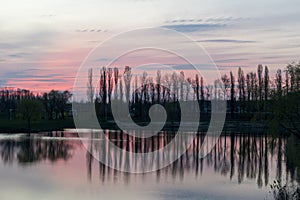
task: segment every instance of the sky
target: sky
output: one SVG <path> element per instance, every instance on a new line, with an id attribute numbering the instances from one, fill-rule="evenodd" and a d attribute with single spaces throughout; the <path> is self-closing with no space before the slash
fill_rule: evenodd
<path id="1" fill-rule="evenodd" d="M 0 15 L 0 87 L 12 87 L 25 88 L 37 92 L 47 91 L 54 88 L 59 90 L 72 89 L 77 70 L 90 51 L 100 43 L 115 35 L 134 29 L 148 27 L 158 27 L 171 29 L 185 34 L 204 47 L 221 71 L 225 73 L 230 70 L 237 71 L 238 66 L 247 71 L 255 70 L 258 64 L 268 65 L 272 73 L 279 68 L 284 68 L 288 63 L 300 61 L 300 7 L 297 0 L 277 0 L 269 1 L 254 0 L 250 1 L 242 0 L 223 1 L 219 0 L 180 0 L 90 0 L 83 1 L 75 0 L 24 0 L 20 1 L 14 0 L 1 0 Z M 116 47 L 111 47 L 103 56 L 99 55 L 99 59 L 106 60 L 110 59 L 108 55 Z"/>

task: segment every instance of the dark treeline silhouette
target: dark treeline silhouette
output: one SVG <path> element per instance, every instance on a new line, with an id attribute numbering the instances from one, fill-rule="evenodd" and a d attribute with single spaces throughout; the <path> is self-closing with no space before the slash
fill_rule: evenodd
<path id="1" fill-rule="evenodd" d="M 205 83 L 204 78 L 197 75 L 194 77 L 187 77 L 183 71 L 179 73 L 165 74 L 158 70 L 155 76 L 151 76 L 144 72 L 139 76 L 133 74 L 130 67 L 127 65 L 122 73 L 118 68 L 100 68 L 100 78 L 97 86 L 93 86 L 93 71 L 89 70 L 88 74 L 87 93 L 88 102 L 95 103 L 98 119 L 102 122 L 110 122 L 114 120 L 111 110 L 111 104 L 113 100 L 122 102 L 124 107 L 128 106 L 132 119 L 137 123 L 146 124 L 150 121 L 149 114 L 150 107 L 154 104 L 161 104 L 166 110 L 168 115 L 166 126 L 178 126 L 181 116 L 180 103 L 198 102 L 201 113 L 201 121 L 209 121 L 211 112 L 211 100 L 227 101 L 227 114 L 226 118 L 227 122 L 252 122 L 254 121 L 263 123 L 267 127 L 274 133 L 284 130 L 299 136 L 300 130 L 299 120 L 300 114 L 300 64 L 293 63 L 288 65 L 284 70 L 278 69 L 274 78 L 270 78 L 268 66 L 258 65 L 257 70 L 253 72 L 244 73 L 243 68 L 238 68 L 237 73 L 231 72 L 223 75 L 219 80 L 215 80 L 213 84 L 209 84 Z M 42 94 L 35 94 L 28 90 L 4 88 L 0 90 L 0 117 L 13 120 L 16 119 L 23 119 L 27 121 L 27 125 L 29 130 L 31 129 L 31 121 L 37 119 L 45 119 L 49 120 L 60 119 L 64 119 L 66 115 L 71 114 L 71 106 L 69 102 L 71 95 L 70 91 L 59 91 L 55 90 Z M 195 110 L 193 106 L 185 106 L 191 114 Z"/>
<path id="2" fill-rule="evenodd" d="M 22 89 L 6 88 L 2 88 L 0 91 L 0 112 L 9 118 L 15 118 L 19 113 L 17 112 L 20 102 L 31 101 L 38 102 L 42 105 L 40 113 L 42 118 L 51 119 L 49 120 L 56 119 L 64 119 L 66 110 L 67 112 L 68 102 L 72 95 L 69 91 L 64 91 L 52 90 L 48 93 L 46 92 L 42 94 L 35 94 L 29 90 Z"/>
<path id="3" fill-rule="evenodd" d="M 64 119 L 66 115 L 70 115 L 67 113 L 70 112 L 71 108 L 69 101 L 72 95 L 69 91 L 63 91 L 51 90 L 50 92 L 46 92 L 42 94 L 35 94 L 29 90 L 21 89 L 5 88 L 0 89 L 0 117 L 3 119 L 11 119 L 9 120 L 23 119 L 27 121 L 28 130 L 30 131 L 31 125 L 32 120 L 36 120 L 45 119 L 49 120 L 60 119 Z"/>
<path id="4" fill-rule="evenodd" d="M 273 133 L 280 130 L 285 130 L 298 136 L 300 132 L 299 120 L 300 112 L 300 101 L 298 100 L 300 96 L 300 64 L 293 63 L 288 65 L 284 70 L 278 69 L 274 78 L 270 78 L 268 66 L 258 65 L 256 72 L 250 72 L 245 74 L 242 68 L 238 68 L 237 74 L 231 71 L 229 75 L 225 74 L 221 77 L 221 80 L 215 80 L 213 85 L 208 85 L 204 82 L 204 78 L 197 75 L 194 77 L 186 77 L 184 72 L 162 75 L 161 71 L 157 71 L 156 78 L 151 77 L 145 72 L 140 76 L 133 75 L 131 68 L 127 65 L 122 75 L 118 68 L 104 68 L 100 69 L 100 78 L 97 92 L 94 95 L 94 87 L 91 85 L 93 73 L 92 69 L 89 72 L 89 79 L 87 94 L 89 101 L 95 101 L 97 113 L 100 121 L 114 120 L 110 108 L 112 99 L 124 102 L 124 106 L 129 106 L 131 117 L 137 122 L 147 122 L 150 120 L 148 114 L 149 108 L 154 104 L 160 104 L 166 108 L 168 115 L 168 121 L 172 122 L 176 122 L 180 121 L 180 107 L 178 101 L 183 102 L 198 101 L 201 112 L 201 119 L 209 119 L 211 111 L 211 101 L 216 99 L 219 100 L 227 101 L 227 120 L 236 121 L 253 121 L 262 122 L 272 128 Z M 190 112 L 195 111 L 191 107 Z"/>

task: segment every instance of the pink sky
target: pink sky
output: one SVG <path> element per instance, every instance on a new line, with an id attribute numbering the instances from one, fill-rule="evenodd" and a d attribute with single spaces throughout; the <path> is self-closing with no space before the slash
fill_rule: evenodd
<path id="1" fill-rule="evenodd" d="M 186 34 L 204 47 L 222 72 L 235 71 L 241 66 L 246 71 L 255 70 L 258 64 L 268 65 L 272 73 L 279 67 L 284 68 L 289 62 L 296 62 L 300 60 L 299 52 L 300 48 L 299 8 L 295 6 L 296 0 L 280 1 L 253 1 L 225 2 L 220 0 L 206 1 L 166 1 L 162 2 L 157 0 L 149 1 L 101 1 L 75 2 L 70 0 L 37 2 L 32 0 L 27 0 L 23 2 L 12 0 L 0 8 L 0 65 L 2 77 L 0 81 L 0 87 L 16 87 L 28 89 L 38 92 L 54 89 L 64 90 L 72 88 L 77 70 L 89 52 L 101 42 L 117 34 L 137 28 L 148 27 L 157 27 L 168 28 Z M 108 54 L 118 47 L 112 46 L 99 55 L 99 59 L 108 60 L 112 59 Z M 128 59 L 128 63 L 124 62 L 124 66 L 117 66 L 122 68 L 126 65 L 135 65 L 134 60 Z M 157 58 L 157 63 L 162 62 L 161 58 Z"/>

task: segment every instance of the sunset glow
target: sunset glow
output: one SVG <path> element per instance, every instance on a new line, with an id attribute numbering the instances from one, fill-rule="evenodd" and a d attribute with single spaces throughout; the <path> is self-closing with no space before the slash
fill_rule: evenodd
<path id="1" fill-rule="evenodd" d="M 145 0 L 139 1 L 128 0 L 124 1 L 117 0 L 104 2 L 100 1 L 76 2 L 70 0 L 58 1 L 47 0 L 42 2 L 28 0 L 22 1 L 6 1 L 0 9 L 0 67 L 2 71 L 2 78 L 0 82 L 0 87 L 20 87 L 30 89 L 37 92 L 54 88 L 62 90 L 72 88 L 75 74 L 88 53 L 101 42 L 117 34 L 137 28 L 148 27 L 161 27 L 175 30 L 187 35 L 205 48 L 221 70 L 236 70 L 239 66 L 244 67 L 245 71 L 256 68 L 258 64 L 268 65 L 271 72 L 291 62 L 300 60 L 299 53 L 300 48 L 299 23 L 298 11 L 295 0 L 283 1 L 278 0 L 270 2 L 253 1 L 225 2 L 219 0 L 209 1 L 193 1 L 185 2 L 177 0 L 171 3 L 172 7 L 170 10 L 170 1 Z M 110 47 L 105 54 L 107 55 L 116 47 Z M 99 59 L 112 59 L 108 57 L 99 56 Z"/>

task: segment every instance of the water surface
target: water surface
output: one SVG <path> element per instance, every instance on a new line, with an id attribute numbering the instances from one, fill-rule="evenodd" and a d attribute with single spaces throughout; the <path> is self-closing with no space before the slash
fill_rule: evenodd
<path id="1" fill-rule="evenodd" d="M 87 150 L 74 131 L 33 134 L 29 136 L 23 134 L 9 135 L 0 135 L 0 199 L 8 199 L 13 200 L 25 199 L 38 200 L 43 199 L 47 200 L 54 199 L 73 200 L 86 199 L 90 200 L 99 199 L 221 199 L 271 199 L 269 185 L 275 180 L 281 180 L 293 184 L 297 184 L 300 177 L 298 173 L 300 149 L 300 142 L 294 138 L 283 138 L 259 135 L 229 135 L 221 137 L 209 155 L 201 160 L 196 156 L 204 136 L 197 136 L 188 151 L 178 160 L 171 165 L 155 172 L 140 174 L 133 174 L 121 172 L 110 168 L 97 161 Z M 135 144 L 131 139 L 117 132 L 106 132 L 107 136 L 117 145 L 128 149 L 127 150 L 138 152 L 154 150 L 167 143 L 173 138 L 171 133 L 162 133 L 158 136 Z M 97 147 L 96 138 L 92 136 L 92 140 L 84 141 L 89 150 L 95 152 L 102 151 L 101 147 Z M 122 156 L 111 152 L 115 157 L 115 161 L 119 166 L 132 167 Z"/>

